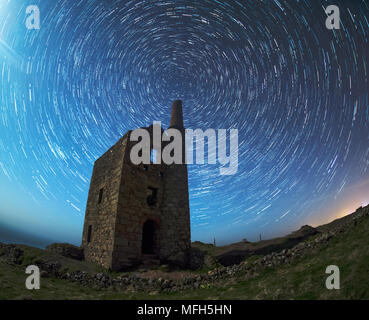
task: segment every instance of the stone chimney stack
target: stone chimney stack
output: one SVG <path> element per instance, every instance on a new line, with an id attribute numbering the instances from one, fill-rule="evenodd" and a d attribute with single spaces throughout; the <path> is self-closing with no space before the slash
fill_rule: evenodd
<path id="1" fill-rule="evenodd" d="M 162 231 L 160 238 L 162 242 L 168 244 L 166 247 L 161 248 L 160 254 L 163 259 L 171 263 L 182 265 L 186 264 L 188 250 L 191 246 L 190 217 L 187 166 L 185 162 L 185 129 L 183 123 L 182 100 L 175 100 L 172 105 L 171 119 L 169 128 L 179 130 L 182 135 L 182 164 L 175 164 L 167 165 L 164 178 L 164 195 L 161 208 L 161 215 Z"/>
<path id="2" fill-rule="evenodd" d="M 183 129 L 183 119 L 182 102 L 181 100 L 177 100 L 173 102 L 172 107 L 171 119 L 169 128 Z"/>

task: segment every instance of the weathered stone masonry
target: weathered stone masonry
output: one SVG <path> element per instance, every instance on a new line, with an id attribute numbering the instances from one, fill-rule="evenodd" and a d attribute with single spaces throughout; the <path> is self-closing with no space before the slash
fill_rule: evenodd
<path id="1" fill-rule="evenodd" d="M 88 197 L 82 241 L 85 256 L 86 260 L 95 262 L 107 269 L 118 270 L 138 264 L 148 258 L 156 258 L 165 263 L 185 264 L 187 258 L 186 254 L 190 246 L 190 222 L 187 169 L 186 164 L 164 165 L 166 164 L 134 165 L 130 160 L 130 150 L 133 145 L 129 138 L 132 131 L 129 131 L 110 149 L 101 157 L 95 163 L 92 175 Z M 179 99 L 173 103 L 170 127 L 184 132 L 182 110 L 182 103 Z M 151 127 L 145 128 L 152 138 L 153 132 Z M 185 141 L 183 133 L 183 150 L 185 150 Z"/>

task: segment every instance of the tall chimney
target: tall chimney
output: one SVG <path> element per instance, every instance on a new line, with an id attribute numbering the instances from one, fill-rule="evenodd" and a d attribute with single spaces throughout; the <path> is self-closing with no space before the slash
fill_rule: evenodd
<path id="1" fill-rule="evenodd" d="M 161 205 L 161 211 L 160 222 L 161 224 L 160 243 L 166 244 L 160 247 L 160 254 L 167 262 L 179 265 L 186 265 L 187 257 L 187 251 L 191 246 L 190 209 L 189 205 L 188 178 L 186 159 L 185 130 L 183 123 L 182 100 L 175 100 L 172 105 L 171 119 L 169 129 L 175 129 L 181 132 L 182 138 L 182 162 L 169 164 L 164 166 L 165 170 L 163 180 L 163 195 Z M 183 252 L 186 254 L 176 254 Z"/>
<path id="2" fill-rule="evenodd" d="M 183 119 L 182 104 L 182 100 L 177 100 L 173 102 L 172 107 L 171 119 L 169 128 L 172 128 L 183 129 Z"/>

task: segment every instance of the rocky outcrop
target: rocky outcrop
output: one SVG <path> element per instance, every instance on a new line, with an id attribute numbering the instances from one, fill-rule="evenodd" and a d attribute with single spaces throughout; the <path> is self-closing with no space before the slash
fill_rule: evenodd
<path id="1" fill-rule="evenodd" d="M 46 247 L 46 251 L 47 251 L 54 254 L 78 260 L 83 260 L 84 256 L 83 249 L 79 247 L 66 243 L 56 243 L 49 245 Z"/>
<path id="2" fill-rule="evenodd" d="M 23 260 L 23 252 L 20 248 L 15 245 L 11 244 L 6 244 L 0 243 L 0 257 L 1 257 L 5 258 L 6 262 L 10 263 L 11 264 L 21 264 Z"/>
<path id="3" fill-rule="evenodd" d="M 316 234 L 320 232 L 315 228 L 308 225 L 305 225 L 300 228 L 300 229 L 296 231 L 291 234 L 290 238 L 305 238 Z"/>

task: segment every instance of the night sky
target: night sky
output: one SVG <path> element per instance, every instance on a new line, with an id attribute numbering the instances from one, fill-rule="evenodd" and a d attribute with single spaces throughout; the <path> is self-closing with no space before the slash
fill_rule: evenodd
<path id="1" fill-rule="evenodd" d="M 283 235 L 305 224 L 318 225 L 349 213 L 369 202 L 369 98 L 368 94 L 369 6 L 367 1 L 284 1 L 280 0 L 238 1 L 190 1 L 0 0 L 0 241 L 13 241 L 9 229 L 44 239 L 80 244 L 89 183 L 94 162 L 128 130 L 150 125 L 155 120 L 169 126 L 171 101 L 182 98 L 185 128 L 239 129 L 239 167 L 236 175 L 220 176 L 218 165 L 192 165 L 188 166 L 192 239 L 223 244 L 244 239 L 253 240 Z M 38 5 L 41 13 L 41 30 L 28 30 L 25 25 L 27 5 Z M 327 30 L 325 7 L 333 4 L 339 6 L 341 13 L 340 30 Z"/>

